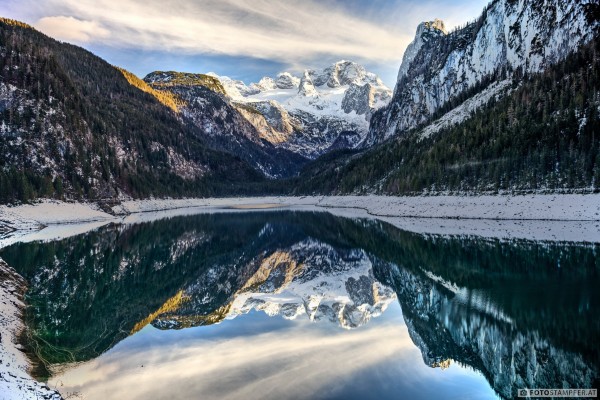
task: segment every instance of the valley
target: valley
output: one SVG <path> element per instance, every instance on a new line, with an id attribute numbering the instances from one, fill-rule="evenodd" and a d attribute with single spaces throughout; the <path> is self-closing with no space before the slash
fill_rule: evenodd
<path id="1" fill-rule="evenodd" d="M 593 338 L 599 334 L 600 152 L 600 7 L 595 0 L 492 0 L 474 14 L 470 2 L 421 2 L 289 2 L 183 1 L 175 6 L 128 0 L 92 4 L 54 0 L 29 7 L 11 0 L 0 6 L 0 400 L 34 399 L 261 398 L 418 399 L 445 398 L 510 399 L 528 388 L 595 389 L 600 383 L 600 354 Z"/>
<path id="2" fill-rule="evenodd" d="M 28 26 L 7 20 L 2 22 L 4 76 L 2 80 L 2 172 L 0 176 L 0 200 L 4 202 L 49 198 L 98 201 L 157 196 L 193 197 L 242 195 L 371 194 L 410 195 L 432 193 L 486 193 L 575 190 L 595 193 L 598 176 L 598 77 L 598 13 L 593 3 L 558 0 L 544 6 L 505 0 L 492 2 L 476 20 L 449 32 L 441 19 L 421 23 L 404 56 L 393 92 L 375 75 L 353 61 L 340 61 L 321 69 L 304 69 L 302 73 L 283 72 L 250 84 L 211 72 L 201 74 L 171 71 L 155 71 L 140 79 L 124 70 L 115 68 L 82 49 L 53 41 Z M 31 85 L 41 74 L 46 74 L 38 88 Z M 560 24 L 535 23 L 559 18 Z"/>

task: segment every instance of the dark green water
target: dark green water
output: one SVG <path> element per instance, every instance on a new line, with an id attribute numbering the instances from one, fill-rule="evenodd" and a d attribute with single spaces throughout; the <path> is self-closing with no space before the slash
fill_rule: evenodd
<path id="1" fill-rule="evenodd" d="M 598 245 L 430 236 L 404 232 L 382 222 L 341 218 L 325 213 L 293 212 L 264 212 L 186 216 L 133 225 L 111 225 L 93 232 L 54 242 L 18 244 L 0 251 L 0 256 L 29 281 L 27 318 L 36 352 L 54 372 L 57 365 L 86 361 L 55 373 L 49 381 L 64 393 L 77 393 L 86 398 L 417 398 L 513 398 L 520 388 L 598 387 L 600 356 L 600 265 Z"/>

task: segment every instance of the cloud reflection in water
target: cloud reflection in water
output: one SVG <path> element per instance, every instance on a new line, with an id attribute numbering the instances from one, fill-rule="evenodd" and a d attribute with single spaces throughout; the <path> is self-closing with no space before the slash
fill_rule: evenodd
<path id="1" fill-rule="evenodd" d="M 424 365 L 420 352 L 413 343 L 403 322 L 399 305 L 394 302 L 384 315 L 357 329 L 345 330 L 325 321 L 311 322 L 305 317 L 292 321 L 255 312 L 216 325 L 178 330 L 162 331 L 149 326 L 120 343 L 108 352 L 94 360 L 76 366 L 54 377 L 49 384 L 57 385 L 63 394 L 78 392 L 86 399 L 120 398 L 125 399 L 178 399 L 201 398 L 236 399 L 337 398 L 394 397 L 423 398 L 461 392 L 461 397 L 468 393 L 473 398 L 494 398 L 484 377 L 476 372 L 452 364 L 448 370 L 433 369 Z"/>

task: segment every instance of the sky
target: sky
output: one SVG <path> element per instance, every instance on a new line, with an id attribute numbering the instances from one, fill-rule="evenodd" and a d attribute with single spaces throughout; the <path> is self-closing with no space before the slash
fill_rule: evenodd
<path id="1" fill-rule="evenodd" d="M 404 323 L 399 303 L 395 300 L 381 317 L 370 319 L 368 324 L 352 330 L 343 329 L 325 319 L 310 321 L 306 315 L 288 321 L 278 315 L 271 318 L 261 312 L 251 312 L 217 324 L 177 330 L 160 330 L 149 326 L 120 342 L 112 349 L 93 360 L 72 365 L 51 378 L 49 386 L 60 386 L 62 393 L 79 393 L 81 397 L 90 400 L 111 398 L 124 399 L 167 398 L 245 399 L 328 398 L 360 399 L 371 398 L 393 398 L 426 399 L 452 396 L 476 399 L 497 399 L 485 377 L 471 368 L 452 363 L 448 369 L 432 368 L 425 364 L 421 352 L 414 344 Z"/>
<path id="2" fill-rule="evenodd" d="M 284 71 L 300 74 L 306 67 L 319 70 L 341 59 L 356 61 L 380 76 L 388 86 L 393 87 L 405 48 L 412 40 L 419 22 L 439 18 L 443 20 L 449 30 L 477 17 L 490 0 L 211 0 L 0 0 L 0 15 L 25 22 L 54 38 L 84 47 L 113 64 L 127 69 L 141 77 L 154 70 L 171 70 L 200 73 L 213 72 L 249 83 L 258 81 L 262 76 L 273 76 Z"/>

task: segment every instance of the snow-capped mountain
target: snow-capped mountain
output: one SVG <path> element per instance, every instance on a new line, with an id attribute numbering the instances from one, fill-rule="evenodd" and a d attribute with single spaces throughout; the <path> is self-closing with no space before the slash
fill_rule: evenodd
<path id="1" fill-rule="evenodd" d="M 236 295 L 231 305 L 227 318 L 234 318 L 251 310 L 260 310 L 271 316 L 279 315 L 287 319 L 294 319 L 305 314 L 310 320 L 327 320 L 347 329 L 358 327 L 368 322 L 371 318 L 379 316 L 396 297 L 393 290 L 381 284 L 374 278 L 372 263 L 363 250 L 354 250 L 343 251 L 318 241 L 308 239 L 293 246 L 287 251 L 276 251 L 267 257 L 261 258 L 259 268 Z"/>
<path id="2" fill-rule="evenodd" d="M 393 98 L 388 106 L 372 120 L 369 134 L 366 144 L 378 143 L 392 136 L 409 130 L 425 123 L 446 104 L 471 91 L 481 91 L 491 83 L 523 74 L 537 72 L 564 58 L 571 52 L 594 37 L 598 25 L 597 18 L 593 18 L 595 0 L 550 0 L 542 2 L 535 0 L 494 0 L 484 11 L 480 18 L 448 34 L 442 21 L 436 20 L 419 24 L 415 39 L 407 48 L 399 72 Z"/>
<path id="3" fill-rule="evenodd" d="M 254 126 L 260 126 L 260 121 L 255 121 L 256 112 L 252 113 L 242 106 L 234 106 L 227 97 L 227 93 L 239 97 L 252 91 L 241 82 L 228 79 L 218 79 L 212 75 L 204 74 L 184 73 L 172 71 L 155 71 L 144 78 L 145 82 L 158 92 L 167 94 L 175 98 L 178 105 L 177 110 L 180 117 L 185 121 L 190 122 L 198 128 L 197 132 L 207 144 L 216 149 L 233 153 L 270 178 L 279 178 L 294 175 L 308 160 L 285 149 L 275 147 L 272 143 L 278 139 L 268 135 L 268 128 L 259 130 Z"/>
<path id="4" fill-rule="evenodd" d="M 257 82 L 249 84 L 210 72 L 206 74 L 155 71 L 147 75 L 143 80 L 155 89 L 170 92 L 186 104 L 181 108 L 185 115 L 190 116 L 196 125 L 212 134 L 213 140 L 221 136 L 234 143 L 224 147 L 255 165 L 268 176 L 277 177 L 291 175 L 308 159 L 313 159 L 333 149 L 356 147 L 366 137 L 372 113 L 389 102 L 392 93 L 377 76 L 358 64 L 350 61 L 340 61 L 320 71 L 308 69 L 299 77 L 289 72 L 283 72 L 274 77 L 264 77 Z M 292 156 L 276 157 L 284 162 L 291 158 L 291 165 L 284 165 L 279 168 L 263 154 L 248 158 L 239 140 L 245 141 L 247 147 L 261 147 L 255 153 L 265 153 L 266 147 L 275 146 L 274 152 L 293 152 Z M 211 96 L 199 88 L 205 87 L 222 96 L 225 102 L 206 98 Z M 225 110 L 229 104 L 238 111 Z M 220 110 L 211 111 L 218 102 Z M 245 138 L 235 138 L 236 134 Z M 255 143 L 249 145 L 247 139 Z"/>
<path id="5" fill-rule="evenodd" d="M 232 319 L 254 310 L 264 312 L 270 316 L 279 315 L 286 319 L 307 318 L 313 321 L 328 321 L 346 329 L 356 328 L 367 323 L 373 318 L 381 315 L 396 298 L 394 291 L 376 280 L 373 273 L 373 264 L 368 255 L 361 249 L 341 249 L 311 238 L 306 238 L 290 246 L 261 252 L 250 259 L 246 258 L 248 254 L 242 256 L 234 269 L 231 265 L 216 266 L 182 292 L 187 301 L 179 310 L 163 314 L 153 321 L 153 325 L 162 329 L 172 329 L 218 322 L 224 319 Z M 207 316 L 204 312 L 208 304 L 217 304 L 226 299 L 226 303 Z M 263 230 L 267 236 L 276 235 L 268 223 Z"/>
<path id="6" fill-rule="evenodd" d="M 346 147 L 355 147 L 366 137 L 372 112 L 386 105 L 391 98 L 391 92 L 375 74 L 367 71 L 362 65 L 349 61 L 340 61 L 320 71 L 306 69 L 300 77 L 284 71 L 275 77 L 264 77 L 257 83 L 246 85 L 242 82 L 212 73 L 208 74 L 219 80 L 229 98 L 255 127 L 262 138 L 279 147 L 290 150 L 308 158 L 315 158 L 327 152 L 335 142 L 340 142 L 340 136 L 346 140 Z"/>

